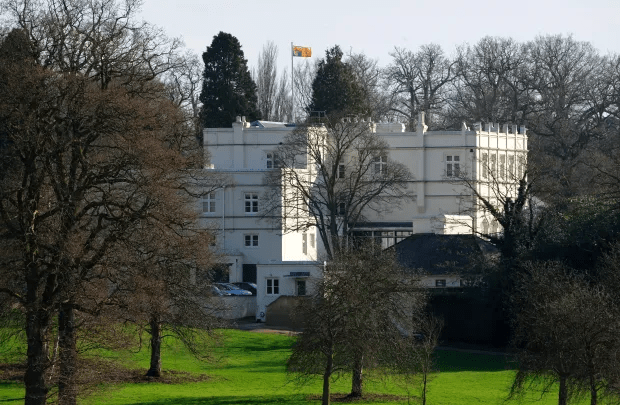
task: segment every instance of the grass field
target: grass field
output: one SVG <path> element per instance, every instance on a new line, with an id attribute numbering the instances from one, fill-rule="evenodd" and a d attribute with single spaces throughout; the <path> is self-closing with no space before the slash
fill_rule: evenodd
<path id="1" fill-rule="evenodd" d="M 201 404 L 222 405 L 245 404 L 305 404 L 318 403 L 322 385 L 318 379 L 304 386 L 297 385 L 286 373 L 284 366 L 294 338 L 284 335 L 259 333 L 226 329 L 223 333 L 224 341 L 222 346 L 214 349 L 214 361 L 207 363 L 195 361 L 178 342 L 168 341 L 163 353 L 163 364 L 164 370 L 189 372 L 193 375 L 207 375 L 202 381 L 176 384 L 149 382 L 101 385 L 92 395 L 81 400 L 81 404 L 96 405 L 100 404 L 179 405 Z M 500 355 L 472 354 L 448 350 L 438 350 L 438 367 L 440 371 L 434 375 L 430 385 L 428 403 L 436 405 L 503 404 L 515 371 L 507 369 L 506 359 Z M 404 384 L 393 380 L 369 376 L 364 387 L 373 399 L 359 403 L 382 404 L 407 404 L 408 400 Z M 19 381 L 0 381 L 0 405 L 23 403 L 24 389 Z M 149 358 L 147 350 L 124 356 L 126 366 L 142 368 L 146 372 Z M 552 393 L 542 398 L 536 394 L 524 399 L 520 403 L 552 404 L 557 403 L 557 397 Z M 333 384 L 332 393 L 348 393 L 351 381 L 345 375 Z M 6 350 L 11 344 L 4 343 L 0 348 L 0 363 L 12 362 L 16 360 L 12 350 Z M 382 394 L 388 394 L 400 398 L 394 400 Z M 411 403 L 416 403 L 412 397 Z"/>

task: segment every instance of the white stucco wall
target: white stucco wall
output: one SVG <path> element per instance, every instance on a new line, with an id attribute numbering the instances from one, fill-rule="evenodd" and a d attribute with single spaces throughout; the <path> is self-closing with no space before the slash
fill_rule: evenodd
<path id="1" fill-rule="evenodd" d="M 408 194 L 398 207 L 386 204 L 379 212 L 367 212 L 368 229 L 388 230 L 395 233 L 394 240 L 403 232 L 468 233 L 475 229 L 500 230 L 495 222 L 481 210 L 474 210 L 472 192 L 463 185 L 459 178 L 447 176 L 448 157 L 459 157 L 460 172 L 473 180 L 481 195 L 491 197 L 496 190 L 488 186 L 492 180 L 504 195 L 516 194 L 517 183 L 513 176 L 498 174 L 501 160 L 507 173 L 510 159 L 514 158 L 514 173 L 518 172 L 518 162 L 524 164 L 527 154 L 527 137 L 523 128 L 473 124 L 470 129 L 465 124 L 460 131 L 427 131 L 419 125 L 415 132 L 404 132 L 404 124 L 369 124 L 388 145 L 389 158 L 407 165 L 413 176 L 408 188 Z M 230 281 L 243 281 L 243 264 L 256 264 L 259 290 L 263 289 L 263 296 L 257 297 L 258 313 L 275 298 L 265 296 L 265 277 L 280 277 L 283 281 L 281 293 L 292 294 L 293 281 L 283 275 L 295 270 L 288 269 L 284 263 L 313 261 L 321 257 L 322 248 L 320 238 L 315 228 L 306 230 L 306 253 L 304 254 L 303 232 L 284 233 L 280 226 L 260 217 L 261 197 L 265 195 L 264 177 L 267 172 L 267 154 L 274 151 L 294 128 L 276 124 L 263 127 L 251 127 L 249 123 L 237 122 L 230 128 L 208 128 L 204 130 L 205 149 L 210 157 L 208 169 L 230 177 L 230 186 L 214 191 L 215 210 L 202 213 L 203 226 L 217 230 L 217 249 L 224 254 L 223 262 L 230 263 Z M 259 213 L 245 213 L 245 193 L 259 194 Z M 245 235 L 258 235 L 258 246 L 246 246 Z M 492 160 L 496 161 L 494 178 L 485 175 Z M 311 247 L 310 234 L 314 234 L 315 244 Z M 197 204 L 202 212 L 202 200 Z M 378 223 L 387 224 L 371 228 Z M 290 264 L 294 267 L 302 264 Z"/>
<path id="2" fill-rule="evenodd" d="M 296 296 L 300 294 L 297 288 L 297 281 L 305 281 L 306 287 L 306 295 L 310 295 L 315 291 L 316 283 L 322 276 L 322 264 L 317 262 L 278 262 L 280 263 L 262 264 L 258 265 L 257 295 L 256 297 L 257 305 L 256 318 L 265 321 L 266 307 L 280 296 Z M 268 280 L 278 280 L 278 290 L 277 295 L 272 289 L 268 292 Z"/>
<path id="3" fill-rule="evenodd" d="M 202 212 L 203 226 L 210 227 L 216 231 L 216 248 L 227 256 L 228 263 L 235 258 L 235 266 L 231 268 L 230 281 L 242 281 L 242 264 L 254 264 L 285 260 L 290 261 L 315 260 L 317 256 L 316 239 L 313 248 L 310 242 L 310 236 L 306 235 L 307 245 L 304 253 L 303 232 L 284 233 L 280 225 L 267 218 L 263 218 L 266 195 L 268 191 L 264 178 L 268 170 L 275 170 L 267 168 L 268 153 L 273 153 L 293 129 L 282 125 L 265 128 L 251 127 L 245 122 L 236 122 L 229 128 L 208 128 L 204 130 L 205 150 L 209 157 L 209 170 L 228 177 L 230 186 L 213 191 L 215 209 L 211 212 Z M 246 212 L 246 195 L 258 195 L 258 212 Z M 247 247 L 246 236 L 251 238 L 252 242 Z M 201 212 L 204 199 L 198 202 Z M 312 228 L 307 234 L 316 232 Z"/>

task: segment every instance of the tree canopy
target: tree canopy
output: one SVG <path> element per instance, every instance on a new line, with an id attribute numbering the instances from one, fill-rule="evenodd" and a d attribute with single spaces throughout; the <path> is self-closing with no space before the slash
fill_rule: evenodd
<path id="1" fill-rule="evenodd" d="M 212 43 L 203 54 L 203 59 L 205 66 L 203 77 L 203 86 L 200 100 L 203 104 L 203 123 L 205 127 L 230 127 L 235 120 L 236 116 L 245 116 L 250 120 L 260 119 L 257 104 L 257 88 L 250 74 L 240 43 L 237 38 L 227 33 L 221 32 L 214 37 Z"/>
<path id="2" fill-rule="evenodd" d="M 30 2 L 25 0 L 2 3 L 17 29 L 4 41 L 0 55 L 0 132 L 3 138 L 0 150 L 0 263 L 0 294 L 21 312 L 28 343 L 25 379 L 26 404 L 43 404 L 48 400 L 50 385 L 58 381 L 58 403 L 76 404 L 78 369 L 76 343 L 81 316 L 95 316 L 106 310 L 127 286 L 122 279 L 131 267 L 130 245 L 140 233 L 147 233 L 168 246 L 187 246 L 190 238 L 200 245 L 189 256 L 158 250 L 160 268 L 173 259 L 186 266 L 178 271 L 189 278 L 189 268 L 210 264 L 208 241 L 200 230 L 196 230 L 192 196 L 179 190 L 192 188 L 190 172 L 200 165 L 201 156 L 183 111 L 171 101 L 165 86 L 157 79 L 172 67 L 179 43 L 164 36 L 157 28 L 134 20 L 138 2 L 94 1 Z M 58 357 L 50 354 L 51 338 L 58 331 Z M 141 258 L 149 254 L 148 245 L 139 246 Z M 123 302 L 128 306 L 135 306 L 139 297 L 133 294 L 133 302 Z"/>
<path id="3" fill-rule="evenodd" d="M 358 82 L 353 67 L 343 60 L 343 53 L 338 45 L 326 51 L 326 57 L 319 62 L 317 72 L 312 84 L 312 100 L 308 108 L 310 114 L 314 111 L 323 111 L 327 114 L 335 114 L 339 115 L 345 112 L 352 114 L 369 114 L 369 108 L 363 88 Z"/>
<path id="4" fill-rule="evenodd" d="M 417 273 L 405 271 L 399 264 L 394 250 L 383 250 L 372 241 L 344 246 L 323 268 L 323 275 L 314 294 L 300 304 L 299 311 L 304 322 L 304 328 L 293 349 L 287 365 L 289 372 L 295 373 L 303 380 L 314 375 L 323 375 L 323 387 L 322 404 L 330 405 L 330 384 L 333 378 L 342 372 L 352 371 L 352 389 L 350 397 L 358 397 L 363 395 L 363 370 L 367 367 L 380 366 L 389 367 L 394 366 L 394 359 L 400 356 L 406 334 L 418 332 L 416 318 L 425 311 L 426 295 L 419 287 Z"/>

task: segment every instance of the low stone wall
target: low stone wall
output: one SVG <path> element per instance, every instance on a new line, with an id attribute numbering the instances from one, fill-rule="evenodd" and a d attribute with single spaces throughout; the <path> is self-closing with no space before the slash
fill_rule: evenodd
<path id="1" fill-rule="evenodd" d="M 271 326 L 286 327 L 294 330 L 301 329 L 303 325 L 303 318 L 296 309 L 301 302 L 308 299 L 307 297 L 293 296 L 280 296 L 280 297 L 267 306 L 266 321 L 266 326 Z"/>
<path id="2" fill-rule="evenodd" d="M 238 319 L 248 317 L 254 317 L 256 314 L 257 303 L 256 305 L 256 296 L 223 296 L 221 297 L 217 297 L 219 309 L 217 311 L 218 316 L 225 319 Z"/>

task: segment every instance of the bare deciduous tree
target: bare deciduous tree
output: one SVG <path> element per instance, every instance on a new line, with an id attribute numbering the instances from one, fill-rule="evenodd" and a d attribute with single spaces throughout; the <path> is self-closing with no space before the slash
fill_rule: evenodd
<path id="1" fill-rule="evenodd" d="M 453 86 L 449 115 L 454 122 L 471 121 L 499 122 L 521 124 L 532 101 L 532 93 L 525 81 L 529 72 L 529 64 L 523 56 L 526 52 L 524 46 L 509 38 L 485 37 L 474 45 L 460 48 L 456 60 L 457 80 Z"/>
<path id="2" fill-rule="evenodd" d="M 219 302 L 212 299 L 210 270 L 216 260 L 212 252 L 204 246 L 213 238 L 206 230 L 192 228 L 190 224 L 184 224 L 184 234 L 172 233 L 166 228 L 181 218 L 176 212 L 165 221 L 145 221 L 133 231 L 131 238 L 118 247 L 117 255 L 123 258 L 117 265 L 125 265 L 126 271 L 115 273 L 113 280 L 115 288 L 114 294 L 110 296 L 109 302 L 119 308 L 118 319 L 128 320 L 141 326 L 145 325 L 150 337 L 151 360 L 147 376 L 160 377 L 162 370 L 161 349 L 163 337 L 173 335 L 180 339 L 194 356 L 200 359 L 209 358 L 211 346 L 214 340 L 210 338 L 215 328 L 224 324 L 217 317 Z M 186 207 L 176 207 L 181 211 L 193 209 L 189 203 Z M 187 212 L 185 218 L 191 218 Z"/>
<path id="3" fill-rule="evenodd" d="M 188 51 L 175 60 L 171 69 L 167 71 L 162 79 L 168 89 L 172 102 L 183 110 L 187 116 L 188 123 L 194 130 L 199 144 L 202 144 L 202 127 L 200 118 L 201 104 L 199 98 L 202 87 L 202 63 L 196 54 Z"/>
<path id="4" fill-rule="evenodd" d="M 158 30 L 145 23 L 135 23 L 136 2 L 61 0 L 38 2 L 16 0 L 4 2 L 12 22 L 26 34 L 32 47 L 32 54 L 17 60 L 1 61 L 0 118 L 4 140 L 0 160 L 12 162 L 11 166 L 3 166 L 0 175 L 1 292 L 14 300 L 24 313 L 28 345 L 25 404 L 45 404 L 48 395 L 49 339 L 55 314 L 59 313 L 60 404 L 76 403 L 76 317 L 79 312 L 96 314 L 109 299 L 109 281 L 124 268 L 120 247 L 138 226 L 161 221 L 172 234 L 185 235 L 194 217 L 183 217 L 188 211 L 178 209 L 188 203 L 188 196 L 178 191 L 187 186 L 187 169 L 199 166 L 200 155 L 184 115 L 170 100 L 164 86 L 156 79 L 173 66 L 178 42 L 167 38 Z"/>
<path id="5" fill-rule="evenodd" d="M 272 119 L 279 122 L 288 122 L 292 121 L 292 98 L 290 84 L 286 69 L 284 69 L 280 78 L 274 106 L 273 116 Z"/>
<path id="6" fill-rule="evenodd" d="M 516 312 L 514 344 L 517 352 L 518 370 L 512 389 L 512 396 L 534 386 L 540 386 L 547 391 L 552 384 L 559 383 L 558 404 L 563 405 L 568 403 L 572 395 L 585 392 L 589 393 L 591 405 L 597 404 L 602 394 L 611 394 L 618 378 L 617 365 L 620 356 L 618 336 L 620 325 L 617 318 L 617 307 L 608 291 L 600 285 L 595 284 L 558 262 L 528 263 L 518 278 L 512 300 Z"/>
<path id="7" fill-rule="evenodd" d="M 291 120 L 291 110 L 290 79 L 287 75 L 286 68 L 279 77 L 278 75 L 277 62 L 278 52 L 278 48 L 273 41 L 269 41 L 263 48 L 262 52 L 259 54 L 258 67 L 253 73 L 254 79 L 257 85 L 258 106 L 262 120 L 285 122 Z"/>
<path id="8" fill-rule="evenodd" d="M 258 59 L 258 67 L 254 75 L 254 79 L 257 85 L 258 106 L 262 120 L 273 120 L 272 117 L 274 109 L 278 83 L 277 78 L 277 63 L 278 49 L 273 41 L 269 41 L 263 47 Z"/>
<path id="9" fill-rule="evenodd" d="M 293 83 L 294 87 L 294 105 L 296 121 L 304 121 L 304 117 L 308 116 L 309 107 L 312 102 L 312 85 L 318 69 L 318 59 L 313 60 L 315 61 L 305 60 L 294 67 Z"/>
<path id="10" fill-rule="evenodd" d="M 316 226 L 328 257 L 332 257 L 341 248 L 355 225 L 364 219 L 366 212 L 383 210 L 396 205 L 406 196 L 405 191 L 411 176 L 405 166 L 388 158 L 387 146 L 372 130 L 372 123 L 353 119 L 338 119 L 330 116 L 325 125 L 301 125 L 291 133 L 277 150 L 278 169 L 268 173 L 265 180 L 272 192 L 266 196 L 267 215 L 274 212 L 281 213 L 284 231 L 304 230 Z"/>
<path id="11" fill-rule="evenodd" d="M 433 128 L 441 121 L 437 115 L 445 105 L 447 94 L 447 85 L 455 79 L 454 63 L 447 58 L 439 45 L 431 44 L 421 46 L 419 51 L 415 53 L 409 50 L 397 48 L 390 54 L 394 62 L 384 70 L 385 79 L 390 87 L 394 99 L 392 109 L 407 120 L 409 129 L 413 130 L 415 126 L 415 119 L 421 111 L 426 112 L 426 125 Z"/>
<path id="12" fill-rule="evenodd" d="M 378 65 L 378 61 L 370 58 L 363 53 L 356 53 L 350 52 L 347 56 L 347 62 L 352 68 L 358 82 L 362 88 L 366 98 L 370 113 L 370 117 L 375 121 L 379 121 L 389 117 L 391 108 L 390 95 L 384 90 L 382 76 L 382 70 Z"/>
<path id="13" fill-rule="evenodd" d="M 534 93 L 533 107 L 527 117 L 528 125 L 535 134 L 532 144 L 541 154 L 532 155 L 534 164 L 546 163 L 549 178 L 554 179 L 559 186 L 555 191 L 557 195 L 565 197 L 579 193 L 581 187 L 587 188 L 588 179 L 581 179 L 581 166 L 578 164 L 587 145 L 597 138 L 610 110 L 609 87 L 607 83 L 604 61 L 590 43 L 576 41 L 571 37 L 558 36 L 539 37 L 527 45 L 528 55 L 531 65 L 527 83 Z"/>
<path id="14" fill-rule="evenodd" d="M 321 375 L 323 379 L 322 404 L 330 404 L 330 383 L 333 376 L 340 371 L 353 371 L 351 397 L 358 397 L 363 395 L 363 371 L 367 367 L 374 367 L 391 363 L 394 357 L 400 355 L 402 332 L 411 329 L 411 321 L 425 305 L 425 295 L 417 286 L 416 274 L 406 274 L 398 264 L 393 251 L 380 251 L 380 247 L 371 242 L 342 248 L 324 268 L 323 276 L 315 293 L 300 309 L 303 313 L 304 329 L 293 348 L 293 352 L 288 362 L 288 370 L 304 378 Z"/>
<path id="15" fill-rule="evenodd" d="M 411 395 L 410 388 L 411 384 L 415 386 L 420 385 L 418 390 L 422 405 L 426 405 L 427 401 L 428 385 L 432 377 L 432 373 L 436 371 L 436 350 L 443 325 L 443 321 L 431 314 L 421 312 L 413 314 L 412 328 L 405 337 L 398 342 L 401 345 L 399 349 L 399 355 L 391 359 L 392 366 L 396 374 L 396 379 L 402 379 L 410 397 Z"/>

